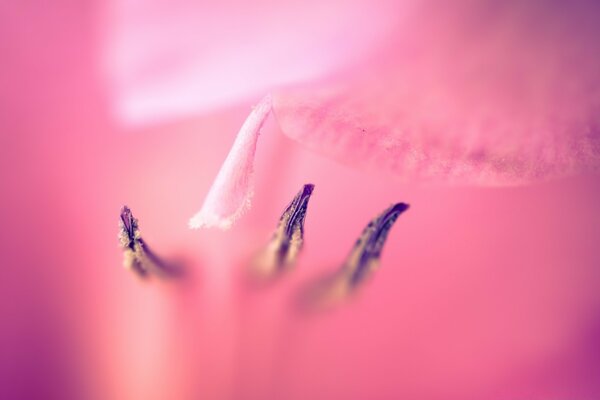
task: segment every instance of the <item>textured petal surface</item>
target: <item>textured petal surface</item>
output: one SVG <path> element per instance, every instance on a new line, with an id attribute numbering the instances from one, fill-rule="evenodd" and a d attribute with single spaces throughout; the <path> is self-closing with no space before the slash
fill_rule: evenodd
<path id="1" fill-rule="evenodd" d="M 489 1 L 478 2 L 460 1 L 447 8 L 434 1 L 422 1 L 414 8 L 383 51 L 371 59 L 315 84 L 295 87 L 280 92 L 274 101 L 274 111 L 283 131 L 308 147 L 350 164 L 386 169 L 401 177 L 448 182 L 490 184 L 514 184 L 598 169 L 600 162 L 600 51 L 600 6 L 597 2 Z"/>

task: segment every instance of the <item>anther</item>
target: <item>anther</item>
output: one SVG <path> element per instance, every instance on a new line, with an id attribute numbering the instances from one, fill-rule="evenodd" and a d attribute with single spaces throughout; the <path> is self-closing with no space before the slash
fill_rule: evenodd
<path id="1" fill-rule="evenodd" d="M 255 274 L 262 278 L 271 278 L 289 270 L 295 264 L 303 246 L 304 238 L 304 222 L 306 215 L 308 203 L 312 194 L 314 188 L 314 184 L 305 184 L 290 203 L 285 209 L 281 216 L 277 227 L 268 244 L 258 255 L 254 261 L 253 267 Z"/>
<path id="2" fill-rule="evenodd" d="M 346 260 L 342 265 L 340 269 L 332 274 L 320 279 L 316 283 L 309 286 L 307 291 L 302 294 L 301 299 L 304 306 L 326 306 L 343 300 L 356 291 L 373 273 L 379 266 L 381 253 L 389 232 L 400 214 L 408 209 L 410 205 L 403 203 L 397 203 L 388 208 L 368 223 L 359 237 Z"/>
<path id="3" fill-rule="evenodd" d="M 390 230 L 400 214 L 407 210 L 410 207 L 404 203 L 398 203 L 391 206 L 370 222 L 365 228 L 356 243 L 341 270 L 340 274 L 351 289 L 356 287 L 366 280 L 379 266 L 380 256 L 388 234 Z"/>
<path id="4" fill-rule="evenodd" d="M 157 256 L 148 246 L 142 238 L 138 226 L 138 221 L 127 206 L 123 206 L 120 213 L 120 223 L 119 240 L 124 252 L 124 266 L 133 271 L 141 277 L 145 277 L 151 274 L 162 276 L 169 275 L 172 273 L 171 267 Z"/>

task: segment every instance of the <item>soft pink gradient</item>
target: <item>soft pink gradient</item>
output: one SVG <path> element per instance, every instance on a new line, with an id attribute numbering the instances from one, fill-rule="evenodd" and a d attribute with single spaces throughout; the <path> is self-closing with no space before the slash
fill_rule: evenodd
<path id="1" fill-rule="evenodd" d="M 378 170 L 385 169 L 405 179 L 492 185 L 520 184 L 600 170 L 600 40 L 600 6 L 594 0 L 577 0 L 569 2 L 534 0 L 455 0 L 451 5 L 439 0 L 319 2 L 254 2 L 250 5 L 225 2 L 222 6 L 151 0 L 147 2 L 116 1 L 107 16 L 105 61 L 118 116 L 126 123 L 144 124 L 210 109 L 228 101 L 274 92 L 274 110 L 282 132 L 316 151 L 349 164 Z"/>
<path id="2" fill-rule="evenodd" d="M 0 80 L 0 180 L 2 189 L 0 249 L 3 256 L 0 285 L 0 398 L 15 399 L 391 399 L 597 399 L 600 395 L 600 259 L 597 242 L 600 237 L 600 182 L 597 176 L 586 175 L 516 188 L 432 187 L 400 183 L 384 172 L 358 170 L 307 150 L 282 135 L 274 120 L 267 121 L 255 166 L 257 185 L 253 209 L 228 232 L 187 230 L 186 222 L 210 186 L 255 98 L 215 111 L 166 123 L 126 129 L 114 118 L 114 94 L 108 89 L 101 66 L 103 18 L 99 19 L 100 4 L 62 0 L 50 6 L 17 3 L 0 5 L 0 33 L 4 63 Z M 397 222 L 384 249 L 381 269 L 352 302 L 328 314 L 303 317 L 294 312 L 294 297 L 307 282 L 340 265 L 363 226 L 384 207 L 401 199 L 412 206 Z M 294 272 L 265 291 L 250 288 L 244 279 L 250 256 L 266 242 L 283 208 L 304 182 L 316 183 L 307 216 L 305 251 Z M 181 281 L 141 281 L 122 268 L 117 236 L 120 205 L 128 204 L 140 221 L 141 232 L 156 252 L 187 264 L 187 274 Z"/>
<path id="3" fill-rule="evenodd" d="M 112 92 L 115 97 L 115 111 L 124 122 L 131 124 L 144 124 L 222 107 L 241 98 L 249 99 L 262 96 L 269 90 L 285 84 L 314 79 L 337 70 L 341 64 L 356 62 L 372 52 L 374 45 L 386 39 L 409 7 L 390 0 L 290 0 L 286 1 L 258 0 L 248 2 L 233 0 L 214 2 L 209 1 L 163 0 L 138 1 L 134 0 L 112 0 L 104 10 L 102 36 L 103 40 L 104 71 L 110 79 Z"/>
<path id="4" fill-rule="evenodd" d="M 273 106 L 283 132 L 310 148 L 350 164 L 388 170 L 401 177 L 429 181 L 495 185 L 518 184 L 600 170 L 600 40 L 600 3 L 580 0 L 569 2 L 530 0 L 486 1 L 456 0 L 449 6 L 441 0 L 412 1 L 414 7 L 378 52 L 366 59 L 312 85 L 301 85 L 278 92 Z"/>

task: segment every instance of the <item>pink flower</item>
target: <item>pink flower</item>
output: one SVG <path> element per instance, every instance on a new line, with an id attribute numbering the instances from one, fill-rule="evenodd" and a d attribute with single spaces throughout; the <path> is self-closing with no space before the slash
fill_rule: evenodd
<path id="1" fill-rule="evenodd" d="M 154 1 L 149 4 L 117 4 L 112 51 L 107 53 L 112 61 L 120 112 L 128 121 L 141 122 L 214 108 L 223 102 L 274 93 L 274 111 L 282 132 L 311 149 L 355 166 L 383 169 L 404 178 L 432 181 L 505 185 L 595 171 L 599 169 L 600 64 L 598 34 L 599 7 L 592 1 L 577 1 L 567 7 L 556 2 L 510 0 L 502 2 L 458 0 L 449 5 L 435 0 L 397 2 L 353 0 L 349 2 L 257 2 L 246 13 L 240 4 L 172 6 L 172 2 Z"/>
<path id="2" fill-rule="evenodd" d="M 2 207 L 0 312 L 0 398 L 87 399 L 349 399 L 382 398 L 439 399 L 598 399 L 598 358 L 600 187 L 597 177 L 582 173 L 596 168 L 597 68 L 597 6 L 591 2 L 454 2 L 451 7 L 443 2 L 285 2 L 204 3 L 115 1 L 110 3 L 59 0 L 50 6 L 16 2 L 2 6 L 0 15 L 3 67 L 0 107 Z M 273 116 L 264 121 L 253 167 L 256 184 L 253 208 L 228 231 L 186 229 L 186 222 L 209 191 L 251 106 L 269 92 L 273 95 Z M 295 312 L 294 301 L 307 283 L 340 269 L 367 223 L 386 207 L 402 200 L 412 205 L 390 230 L 378 269 L 355 297 L 331 312 L 306 317 Z M 260 291 L 245 283 L 246 274 L 255 254 L 267 244 L 287 204 L 307 181 L 316 184 L 306 216 L 302 252 L 292 269 Z M 181 279 L 141 281 L 121 267 L 123 255 L 116 238 L 121 205 L 130 205 L 153 252 L 187 266 Z M 519 183 L 563 174 L 582 174 L 521 187 L 497 188 L 418 185 L 400 179 L 488 183 Z M 514 170 L 500 160 L 507 152 L 515 155 Z"/>

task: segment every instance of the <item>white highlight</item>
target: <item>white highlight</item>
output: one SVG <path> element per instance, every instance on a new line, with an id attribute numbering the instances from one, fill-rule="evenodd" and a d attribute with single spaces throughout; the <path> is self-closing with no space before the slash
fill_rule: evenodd
<path id="1" fill-rule="evenodd" d="M 253 191 L 253 165 L 257 141 L 262 127 L 272 109 L 272 97 L 268 94 L 253 109 L 242 126 L 206 198 L 200 211 L 190 219 L 188 226 L 192 229 L 216 227 L 225 230 L 230 228 L 234 222 L 250 208 Z"/>

